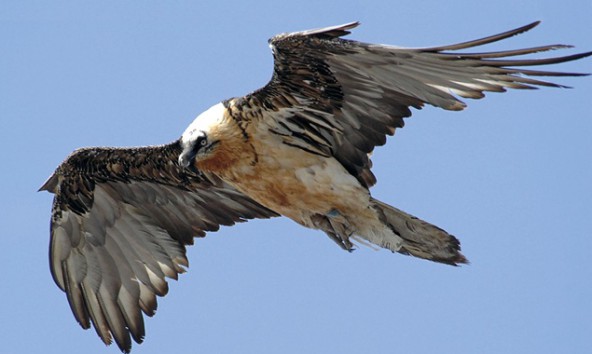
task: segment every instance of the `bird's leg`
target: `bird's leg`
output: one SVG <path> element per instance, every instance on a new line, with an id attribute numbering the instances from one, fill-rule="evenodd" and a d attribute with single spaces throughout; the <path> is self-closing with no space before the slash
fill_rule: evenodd
<path id="1" fill-rule="evenodd" d="M 341 237 L 338 236 L 332 226 L 327 217 L 321 214 L 316 214 L 311 216 L 311 220 L 314 227 L 325 232 L 329 238 L 337 244 L 343 249 L 349 251 L 349 250 L 343 242 Z"/>
<path id="2" fill-rule="evenodd" d="M 353 251 L 353 243 L 348 239 L 353 235 L 355 231 L 352 227 L 348 221 L 338 210 L 333 209 L 327 213 L 327 218 L 333 229 L 337 235 L 341 240 L 345 248 L 349 251 Z"/>
<path id="3" fill-rule="evenodd" d="M 345 217 L 335 209 L 333 209 L 324 215 L 320 214 L 316 214 L 311 217 L 314 227 L 324 231 L 327 235 L 343 249 L 350 252 L 353 251 L 353 244 L 349 239 L 353 234 L 355 230 L 351 226 Z"/>

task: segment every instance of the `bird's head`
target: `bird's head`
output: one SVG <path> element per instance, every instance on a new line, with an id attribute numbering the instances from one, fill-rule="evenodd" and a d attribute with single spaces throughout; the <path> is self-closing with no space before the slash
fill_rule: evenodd
<path id="1" fill-rule="evenodd" d="M 199 115 L 184 132 L 180 140 L 182 151 L 177 161 L 181 167 L 195 171 L 199 170 L 204 171 L 221 172 L 238 162 L 256 160 L 255 153 L 252 146 L 248 142 L 246 134 L 229 113 L 223 104 L 219 103 Z"/>
<path id="2" fill-rule="evenodd" d="M 221 141 L 223 131 L 222 127 L 225 108 L 222 104 L 217 104 L 199 115 L 188 127 L 182 135 L 180 140 L 182 151 L 178 159 L 179 165 L 184 168 L 194 169 L 196 164 L 207 159 L 213 158 Z"/>
<path id="3" fill-rule="evenodd" d="M 195 164 L 200 161 L 208 158 L 208 156 L 212 155 L 219 141 L 211 141 L 206 131 L 202 130 L 191 132 L 189 139 L 181 139 L 181 145 L 183 149 L 182 153 L 179 155 L 178 162 L 181 167 L 186 168 L 193 169 Z"/>

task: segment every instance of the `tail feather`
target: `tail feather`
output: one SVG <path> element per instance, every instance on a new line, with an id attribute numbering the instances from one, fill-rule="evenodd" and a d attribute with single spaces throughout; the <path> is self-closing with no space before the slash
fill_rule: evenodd
<path id="1" fill-rule="evenodd" d="M 445 231 L 431 224 L 375 199 L 372 199 L 372 203 L 384 223 L 389 226 L 394 233 L 402 238 L 403 242 L 400 249 L 397 252 L 437 262 L 453 265 L 468 263 L 468 261 L 460 251 L 461 249 L 459 240 Z"/>

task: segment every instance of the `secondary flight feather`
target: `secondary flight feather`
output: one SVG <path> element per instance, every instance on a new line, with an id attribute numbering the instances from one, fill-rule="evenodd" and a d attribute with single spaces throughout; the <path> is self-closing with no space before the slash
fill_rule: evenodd
<path id="1" fill-rule="evenodd" d="M 87 148 L 76 150 L 61 164 L 41 188 L 55 194 L 51 216 L 50 268 L 56 284 L 65 292 L 75 318 L 83 328 L 94 327 L 100 338 L 108 345 L 114 340 L 122 351 L 129 353 L 133 340 L 140 344 L 145 336 L 143 314 L 151 316 L 156 312 L 157 296 L 164 296 L 168 290 L 166 278 L 176 278 L 188 265 L 185 246 L 222 225 L 231 225 L 251 219 L 285 216 L 306 227 L 323 231 L 344 250 L 352 250 L 354 241 L 373 244 L 396 252 L 451 265 L 466 263 L 457 239 L 442 229 L 373 198 L 368 189 L 377 182 L 371 170 L 370 153 L 405 123 L 402 119 L 411 116 L 411 108 L 420 109 L 426 104 L 449 110 L 461 110 L 466 106 L 459 98 L 483 98 L 485 92 L 502 92 L 509 88 L 564 87 L 537 77 L 581 76 L 585 74 L 539 70 L 528 67 L 562 63 L 590 56 L 592 52 L 539 59 L 515 58 L 520 56 L 570 47 L 565 45 L 548 45 L 507 51 L 467 53 L 458 51 L 499 41 L 532 29 L 538 22 L 496 35 L 457 44 L 427 48 L 403 48 L 342 39 L 357 23 L 279 35 L 269 40 L 274 56 L 273 78 L 266 86 L 243 97 L 225 100 L 199 115 L 176 141 L 166 145 L 132 148 Z"/>

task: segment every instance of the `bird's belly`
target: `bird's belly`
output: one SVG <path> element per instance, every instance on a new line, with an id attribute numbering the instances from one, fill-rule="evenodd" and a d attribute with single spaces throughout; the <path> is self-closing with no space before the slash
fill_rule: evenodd
<path id="1" fill-rule="evenodd" d="M 309 226 L 311 215 L 320 214 L 325 215 L 335 210 L 344 215 L 350 215 L 368 210 L 369 200 L 369 192 L 335 159 L 312 154 L 290 146 L 281 144 L 273 149 L 268 149 L 266 154 L 259 153 L 256 164 L 245 166 L 235 166 L 225 178 L 230 183 L 244 193 L 263 205 L 302 224 Z"/>

